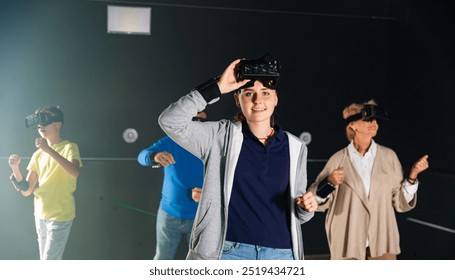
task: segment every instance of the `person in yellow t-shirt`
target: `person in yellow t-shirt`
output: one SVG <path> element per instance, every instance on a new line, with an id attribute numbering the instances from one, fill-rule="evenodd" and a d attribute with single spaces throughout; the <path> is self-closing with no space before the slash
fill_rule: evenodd
<path id="1" fill-rule="evenodd" d="M 37 149 L 33 154 L 27 168 L 28 172 L 25 181 L 19 168 L 21 159 L 17 154 L 11 155 L 8 161 L 13 173 L 10 178 L 17 190 L 24 196 L 34 195 L 34 207 L 35 223 L 38 236 L 40 259 L 44 260 L 53 259 L 61 259 L 70 233 L 73 220 L 75 216 L 75 202 L 73 194 L 76 189 L 77 178 L 82 166 L 78 145 L 62 138 L 60 132 L 63 126 L 63 113 L 58 106 L 38 108 L 34 114 L 26 118 L 26 126 L 36 126 L 41 137 L 35 139 L 35 145 Z"/>

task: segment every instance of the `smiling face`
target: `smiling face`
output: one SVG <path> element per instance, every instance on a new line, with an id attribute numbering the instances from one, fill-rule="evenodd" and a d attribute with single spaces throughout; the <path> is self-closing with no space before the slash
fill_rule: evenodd
<path id="1" fill-rule="evenodd" d="M 255 81 L 254 85 L 251 87 L 243 89 L 238 93 L 234 95 L 237 105 L 241 108 L 242 112 L 246 119 L 247 123 L 259 123 L 263 122 L 269 124 L 274 111 L 278 103 L 278 98 L 276 90 L 271 89 L 266 87 L 259 81 Z"/>
<path id="2" fill-rule="evenodd" d="M 379 125 L 378 127 L 378 122 L 374 119 L 375 120 L 367 121 L 359 120 L 351 122 L 350 126 L 353 131 L 355 131 L 355 138 L 360 137 L 366 139 L 367 139 L 375 137 L 378 131 Z"/>
<path id="3" fill-rule="evenodd" d="M 41 137 L 48 139 L 52 137 L 58 136 L 62 123 L 60 122 L 54 122 L 50 124 L 45 126 L 43 125 L 38 125 L 37 129 Z"/>
<path id="4" fill-rule="evenodd" d="M 63 124 L 63 114 L 59 108 L 54 106 L 50 107 L 43 107 L 36 110 L 35 114 L 44 114 L 47 116 L 42 121 L 42 123 L 37 125 L 37 129 L 41 137 L 47 139 L 58 139 L 60 136 L 60 130 Z"/>

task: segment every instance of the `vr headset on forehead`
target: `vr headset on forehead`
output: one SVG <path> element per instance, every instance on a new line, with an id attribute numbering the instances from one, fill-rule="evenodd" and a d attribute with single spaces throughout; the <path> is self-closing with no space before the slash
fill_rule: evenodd
<path id="1" fill-rule="evenodd" d="M 31 127 L 35 128 L 39 126 L 38 125 L 42 126 L 46 126 L 54 122 L 63 122 L 63 120 L 62 116 L 59 116 L 53 115 L 49 112 L 40 112 L 31 115 L 25 118 L 25 124 L 26 128 L 30 128 Z"/>
<path id="2" fill-rule="evenodd" d="M 361 111 L 360 113 L 351 116 L 346 119 L 347 124 L 348 123 L 354 121 L 360 120 L 367 121 L 371 121 L 380 119 L 381 120 L 390 120 L 388 115 L 384 108 L 380 107 L 376 105 L 365 105 L 365 106 Z"/>
<path id="3" fill-rule="evenodd" d="M 256 80 L 260 81 L 266 88 L 275 89 L 280 75 L 281 66 L 278 60 L 273 60 L 270 54 L 267 54 L 262 57 L 258 59 L 241 60 L 237 66 L 235 72 L 237 82 L 247 79 L 251 80 L 239 89 L 241 89 L 253 86 Z"/>

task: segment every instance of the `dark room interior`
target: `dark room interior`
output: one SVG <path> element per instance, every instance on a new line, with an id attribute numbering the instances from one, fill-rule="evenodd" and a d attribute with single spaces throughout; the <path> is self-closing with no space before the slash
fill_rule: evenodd
<path id="1" fill-rule="evenodd" d="M 151 260 L 155 252 L 155 221 L 160 199 L 163 169 L 140 166 L 136 159 L 139 152 L 165 135 L 158 124 L 158 116 L 170 104 L 202 82 L 221 73 L 230 62 L 238 58 L 257 58 L 269 52 L 282 66 L 279 88 L 279 103 L 276 120 L 286 130 L 298 136 L 305 132 L 312 134 L 308 147 L 308 184 L 312 183 L 331 155 L 348 144 L 344 131 L 342 109 L 348 104 L 373 99 L 388 110 L 391 120 L 381 125 L 375 141 L 396 151 L 406 174 L 414 161 L 425 154 L 429 155 L 430 168 L 420 176 L 417 207 L 408 213 L 396 213 L 400 232 L 401 260 L 455 260 L 455 210 L 450 207 L 455 193 L 455 149 L 453 143 L 455 120 L 452 107 L 455 103 L 455 3 L 449 0 L 371 0 L 237 1 L 178 0 L 160 1 L 133 0 L 113 1 L 91 0 L 2 0 L 0 6 L 0 114 L 2 137 L 0 150 L 0 260 L 39 260 L 33 213 L 33 197 L 24 198 L 11 187 L 8 155 L 17 154 L 23 156 L 23 171 L 35 148 L 36 130 L 24 127 L 24 119 L 40 106 L 59 105 L 65 113 L 64 137 L 79 145 L 83 165 L 75 194 L 77 214 L 65 252 L 64 260 Z M 107 9 L 109 5 L 151 8 L 151 34 L 123 34 L 107 32 Z M 324 225 L 325 213 L 317 213 L 311 221 L 303 225 L 306 259 L 330 259 Z M 231 96 L 207 108 L 208 120 L 231 118 L 237 110 Z M 123 133 L 128 127 L 136 130 L 139 138 L 131 143 L 124 140 Z M 188 243 L 181 242 L 177 259 L 185 259 Z"/>

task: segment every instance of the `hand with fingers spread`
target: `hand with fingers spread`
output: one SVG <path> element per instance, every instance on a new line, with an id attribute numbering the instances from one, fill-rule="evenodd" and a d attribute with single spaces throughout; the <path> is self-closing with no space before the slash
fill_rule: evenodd
<path id="1" fill-rule="evenodd" d="M 338 167 L 340 168 L 335 169 L 330 175 L 327 179 L 330 183 L 336 186 L 341 185 L 344 180 L 344 174 L 343 167 Z"/>
<path id="2" fill-rule="evenodd" d="M 154 160 L 155 162 L 159 163 L 163 166 L 168 166 L 172 164 L 175 164 L 176 162 L 174 158 L 171 153 L 167 152 L 159 152 L 155 155 Z"/>

